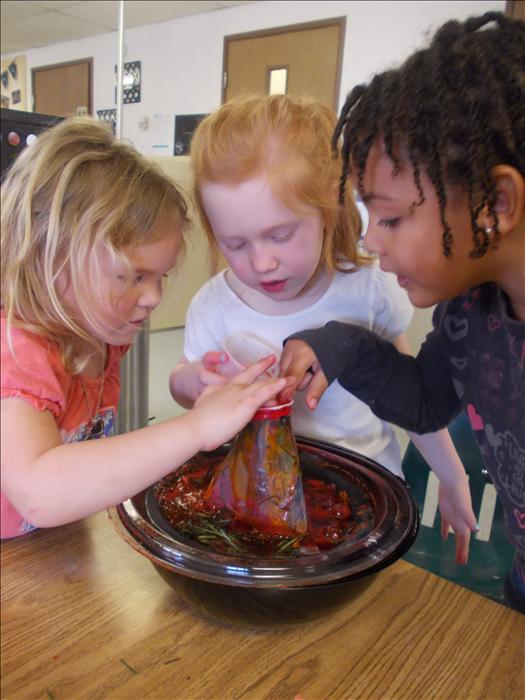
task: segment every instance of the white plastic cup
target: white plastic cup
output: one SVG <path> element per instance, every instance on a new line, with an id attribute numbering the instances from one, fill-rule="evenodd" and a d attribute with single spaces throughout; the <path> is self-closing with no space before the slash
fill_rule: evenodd
<path id="1" fill-rule="evenodd" d="M 241 333 L 227 337 L 223 345 L 224 350 L 228 356 L 228 361 L 217 368 L 222 375 L 230 377 L 236 376 L 240 372 L 257 361 L 269 356 L 274 355 L 278 360 L 261 376 L 278 377 L 279 373 L 279 364 L 280 350 L 266 341 L 251 333 Z"/>

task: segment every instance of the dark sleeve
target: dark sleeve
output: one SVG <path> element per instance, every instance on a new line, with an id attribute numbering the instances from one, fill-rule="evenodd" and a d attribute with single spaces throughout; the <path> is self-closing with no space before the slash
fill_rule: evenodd
<path id="1" fill-rule="evenodd" d="M 439 329 L 435 328 L 427 337 L 416 358 L 400 353 L 392 343 L 384 340 L 371 331 L 356 325 L 337 322 L 331 322 L 322 328 L 298 332 L 286 339 L 301 339 L 313 349 L 329 382 L 336 380 L 345 388 L 369 406 L 374 413 L 382 419 L 418 433 L 432 432 L 447 426 L 460 411 L 461 406 L 452 381 L 448 360 L 442 349 Z"/>

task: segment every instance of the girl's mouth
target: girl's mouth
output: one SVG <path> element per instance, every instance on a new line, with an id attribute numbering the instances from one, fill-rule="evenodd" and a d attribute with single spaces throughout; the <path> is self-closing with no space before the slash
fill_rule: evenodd
<path id="1" fill-rule="evenodd" d="M 276 293 L 283 292 L 286 286 L 287 280 L 275 280 L 277 281 L 265 282 L 261 282 L 260 285 L 264 291 L 271 294 Z"/>
<path id="2" fill-rule="evenodd" d="M 397 275 L 397 281 L 400 287 L 405 288 L 407 287 L 409 283 L 409 279 L 406 277 L 405 276 Z"/>

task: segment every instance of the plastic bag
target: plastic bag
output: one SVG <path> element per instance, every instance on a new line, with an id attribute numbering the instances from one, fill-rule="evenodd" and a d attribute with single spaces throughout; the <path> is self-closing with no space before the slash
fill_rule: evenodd
<path id="1" fill-rule="evenodd" d="M 250 525 L 262 532 L 292 537 L 304 534 L 307 528 L 306 513 L 298 453 L 290 423 L 291 403 L 280 406 L 265 407 L 257 411 L 253 419 L 238 435 L 231 449 L 213 477 L 206 494 L 206 501 L 217 508 L 226 508 L 233 512 L 236 520 Z"/>

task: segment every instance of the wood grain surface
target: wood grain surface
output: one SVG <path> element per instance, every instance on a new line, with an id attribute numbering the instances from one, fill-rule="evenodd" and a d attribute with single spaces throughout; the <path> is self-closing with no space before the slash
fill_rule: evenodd
<path id="1" fill-rule="evenodd" d="M 247 629 L 220 624 L 200 615 L 179 599 L 148 562 L 120 539 L 104 512 L 90 518 L 61 528 L 38 532 L 2 543 L 2 621 L 1 660 L 3 700 L 55 699 L 192 700 L 254 699 L 293 700 L 299 694 L 306 700 L 369 698 L 373 699 L 522 700 L 525 687 L 524 657 L 525 617 L 401 560 L 382 572 L 361 596 L 330 617 L 296 627 L 271 630 Z"/>

